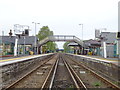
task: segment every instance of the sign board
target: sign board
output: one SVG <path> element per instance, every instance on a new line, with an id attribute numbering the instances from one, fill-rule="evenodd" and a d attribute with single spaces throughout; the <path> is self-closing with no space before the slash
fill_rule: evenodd
<path id="1" fill-rule="evenodd" d="M 15 35 L 22 35 L 22 31 L 16 30 L 15 31 Z"/>
<path id="2" fill-rule="evenodd" d="M 14 27 L 14 31 L 16 35 L 19 35 L 23 33 L 23 27 L 21 25 L 17 24 L 15 24 Z"/>

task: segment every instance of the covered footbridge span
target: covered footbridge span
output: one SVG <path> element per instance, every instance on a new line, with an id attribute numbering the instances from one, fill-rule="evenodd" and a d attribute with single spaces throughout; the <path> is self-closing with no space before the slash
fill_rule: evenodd
<path id="1" fill-rule="evenodd" d="M 71 35 L 52 35 L 54 36 L 49 36 L 44 39 L 40 41 L 39 40 L 39 44 L 38 42 L 39 46 L 41 46 L 45 44 L 50 41 L 54 41 L 52 42 L 57 41 L 64 41 L 75 42 L 79 44 L 80 46 L 84 47 L 84 45 L 83 41 L 75 36 Z"/>

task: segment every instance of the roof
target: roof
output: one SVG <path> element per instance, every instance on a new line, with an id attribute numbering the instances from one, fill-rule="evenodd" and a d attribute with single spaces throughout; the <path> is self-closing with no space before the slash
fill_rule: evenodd
<path id="1" fill-rule="evenodd" d="M 101 43 L 99 41 L 90 39 L 91 40 L 88 40 L 84 41 L 85 45 L 88 46 L 101 46 Z"/>
<path id="2" fill-rule="evenodd" d="M 0 37 L 2 41 L 2 43 L 15 43 L 15 40 L 16 36 L 11 36 L 13 37 L 9 36 L 0 36 Z M 25 44 L 30 45 L 34 45 L 35 40 L 35 36 L 25 36 Z M 18 44 L 24 44 L 24 36 L 21 36 L 18 40 Z M 36 39 L 37 41 L 37 38 Z"/>
<path id="3" fill-rule="evenodd" d="M 0 36 L 1 39 L 0 39 L 2 42 L 3 43 L 14 43 L 15 41 L 15 36 L 9 37 L 11 36 Z"/>
<path id="4" fill-rule="evenodd" d="M 91 40 L 86 40 L 84 41 L 84 45 L 85 47 L 92 46 L 101 46 L 101 43 L 99 41 L 90 39 Z M 69 46 L 79 46 L 78 43 L 72 42 L 67 45 Z"/>
<path id="5" fill-rule="evenodd" d="M 77 43 L 72 42 L 67 45 L 69 46 L 78 46 L 78 43 Z"/>

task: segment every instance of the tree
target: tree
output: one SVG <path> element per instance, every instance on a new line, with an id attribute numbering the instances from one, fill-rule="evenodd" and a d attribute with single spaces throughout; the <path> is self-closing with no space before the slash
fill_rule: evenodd
<path id="1" fill-rule="evenodd" d="M 50 31 L 49 27 L 47 26 L 43 26 L 40 30 L 37 36 L 39 39 L 40 40 L 41 40 L 51 35 L 53 35 L 53 31 Z"/>
<path id="2" fill-rule="evenodd" d="M 68 44 L 71 42 L 65 42 L 63 46 L 64 50 L 64 52 L 68 53 L 67 52 L 71 49 L 68 47 Z"/>
<path id="3" fill-rule="evenodd" d="M 39 39 L 40 40 L 42 40 L 47 37 L 53 35 L 53 31 L 50 31 L 50 30 L 48 26 L 43 26 L 40 30 L 37 36 Z M 56 48 L 57 44 L 54 42 L 48 42 L 44 45 L 46 46 L 46 50 L 52 52 L 56 50 Z"/>
<path id="4" fill-rule="evenodd" d="M 51 52 L 54 52 L 56 50 L 57 44 L 54 42 L 48 42 L 47 45 L 47 50 Z"/>

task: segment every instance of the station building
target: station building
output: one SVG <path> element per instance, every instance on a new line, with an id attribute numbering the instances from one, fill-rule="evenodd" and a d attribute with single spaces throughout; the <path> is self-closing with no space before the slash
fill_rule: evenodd
<path id="1" fill-rule="evenodd" d="M 20 36 L 19 38 L 16 36 L 0 36 L 1 40 L 0 38 L 0 56 L 14 55 L 14 49 L 15 43 L 15 39 L 18 38 L 18 49 L 17 52 L 18 50 L 17 54 L 20 55 L 29 54 L 29 51 L 33 51 L 34 53 L 35 45 L 35 36 Z M 37 43 L 39 42 L 37 41 L 36 41 Z M 38 40 L 37 38 L 36 40 Z"/>
<path id="2" fill-rule="evenodd" d="M 72 53 L 77 54 L 91 55 L 100 55 L 100 51 L 101 43 L 100 42 L 96 40 L 91 39 L 89 40 L 84 40 L 84 47 L 83 52 L 82 54 L 82 49 L 80 45 L 76 43 L 72 43 L 74 42 L 68 44 L 68 46 L 70 46 L 71 47 L 70 52 L 70 54 L 72 50 Z"/>
<path id="3" fill-rule="evenodd" d="M 89 40 L 85 40 L 84 43 L 86 47 L 85 50 L 87 53 L 87 55 L 95 55 L 99 56 L 100 54 L 100 49 L 101 45 L 100 41 L 91 39 Z"/>
<path id="4" fill-rule="evenodd" d="M 98 35 L 97 37 L 94 41 L 93 39 L 88 40 L 84 40 L 84 45 L 85 49 L 84 47 L 84 53 L 82 54 L 87 55 L 94 55 L 104 57 L 104 47 L 103 42 L 107 43 L 106 44 L 106 54 L 107 58 L 118 58 L 119 56 L 119 54 L 118 54 L 120 50 L 119 49 L 119 43 L 116 36 L 117 36 L 116 33 L 117 32 L 103 32 L 99 33 L 99 37 Z M 69 46 L 74 47 L 73 49 L 75 54 L 78 53 L 76 54 L 81 54 L 81 53 L 80 49 L 81 51 L 80 45 L 79 45 L 76 43 L 70 43 Z"/>
<path id="5" fill-rule="evenodd" d="M 118 57 L 118 49 L 119 51 L 118 46 L 118 42 L 116 37 L 116 35 L 117 37 L 116 32 L 101 32 L 98 38 L 99 38 L 99 40 L 101 43 L 100 52 L 100 56 L 104 57 L 104 44 L 103 44 L 105 41 L 106 45 L 106 56 L 109 58 Z"/>

